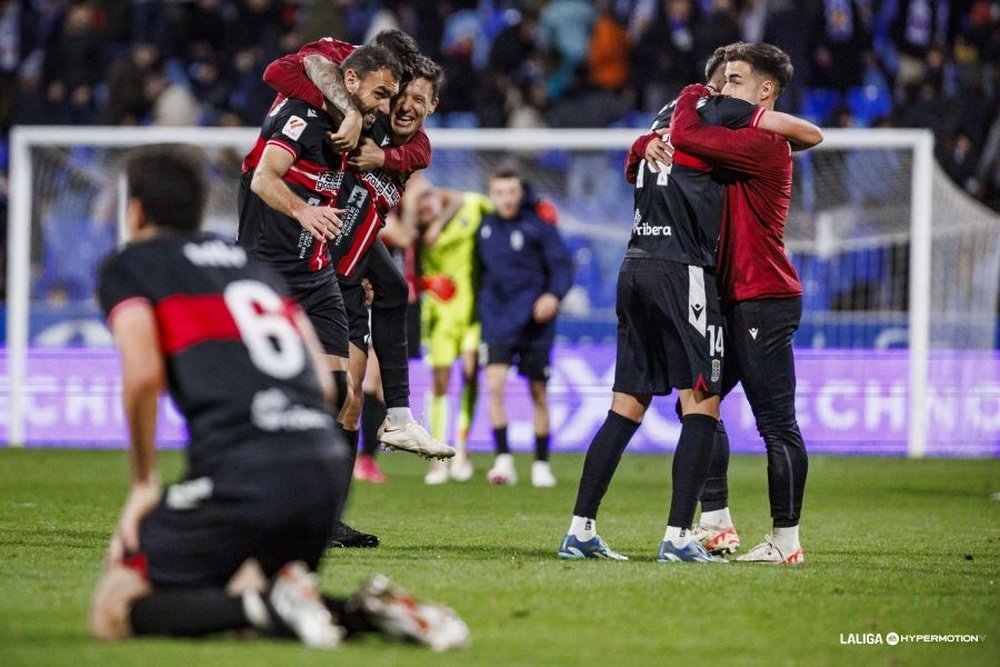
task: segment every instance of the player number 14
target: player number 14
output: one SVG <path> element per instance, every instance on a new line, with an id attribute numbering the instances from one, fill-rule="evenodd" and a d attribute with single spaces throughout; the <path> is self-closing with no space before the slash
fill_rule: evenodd
<path id="1" fill-rule="evenodd" d="M 724 356 L 724 332 L 722 326 L 712 325 L 708 325 L 707 330 L 710 346 L 710 356 Z"/>

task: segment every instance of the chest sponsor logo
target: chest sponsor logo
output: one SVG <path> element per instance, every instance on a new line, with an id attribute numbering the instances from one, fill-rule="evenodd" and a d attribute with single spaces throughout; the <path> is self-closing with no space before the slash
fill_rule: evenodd
<path id="1" fill-rule="evenodd" d="M 384 202 L 384 206 L 388 209 L 396 205 L 399 201 L 401 196 L 401 192 L 396 180 L 384 171 L 380 169 L 370 172 L 364 172 L 362 178 L 373 190 L 375 199 Z"/>
<path id="2" fill-rule="evenodd" d="M 642 221 L 637 210 L 632 231 L 634 236 L 645 237 L 672 237 L 672 227 L 668 225 L 651 225 Z"/>
<path id="3" fill-rule="evenodd" d="M 307 122 L 299 116 L 293 115 L 286 122 L 281 131 L 282 134 L 291 139 L 297 141 L 301 136 L 307 126 Z"/>
<path id="4" fill-rule="evenodd" d="M 340 217 L 342 222 L 341 232 L 335 237 L 332 243 L 335 247 L 340 247 L 347 240 L 352 239 L 355 229 L 359 222 L 362 210 L 368 197 L 368 192 L 366 188 L 360 185 L 354 185 L 351 191 L 346 204 L 344 212 Z"/>
<path id="5" fill-rule="evenodd" d="M 251 408 L 251 418 L 254 425 L 261 430 L 272 432 L 285 431 L 304 431 L 331 427 L 333 423 L 332 418 L 323 411 L 306 406 L 292 403 L 283 390 L 278 388 L 258 391 L 254 396 Z"/>
<path id="6" fill-rule="evenodd" d="M 317 192 L 335 192 L 339 190 L 342 184 L 343 176 L 343 172 L 339 171 L 322 171 L 317 178 L 315 188 Z"/>

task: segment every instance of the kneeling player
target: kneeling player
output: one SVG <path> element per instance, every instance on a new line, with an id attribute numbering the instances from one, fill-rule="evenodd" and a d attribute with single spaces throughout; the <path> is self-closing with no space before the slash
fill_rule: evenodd
<path id="1" fill-rule="evenodd" d="M 256 629 L 266 633 L 293 634 L 310 646 L 334 647 L 346 632 L 372 630 L 442 648 L 464 645 L 469 632 L 448 609 L 419 604 L 379 577 L 346 601 L 318 596 L 313 577 L 340 509 L 341 491 L 330 481 L 346 479 L 347 451 L 328 411 L 335 391 L 311 325 L 278 276 L 237 248 L 198 233 L 207 192 L 200 162 L 182 148 L 161 146 L 145 149 L 130 158 L 126 167 L 129 185 L 127 216 L 133 243 L 108 259 L 101 268 L 99 296 L 122 357 L 124 407 L 130 433 L 131 487 L 109 549 L 106 570 L 93 596 L 90 625 L 94 637 L 110 640 L 136 635 L 197 636 L 234 629 Z M 155 467 L 154 438 L 159 392 L 167 386 L 185 419 L 189 434 L 186 477 L 162 494 Z"/>

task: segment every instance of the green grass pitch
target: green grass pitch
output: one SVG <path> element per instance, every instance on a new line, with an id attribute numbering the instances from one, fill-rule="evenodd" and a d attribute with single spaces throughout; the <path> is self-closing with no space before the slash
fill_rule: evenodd
<path id="1" fill-rule="evenodd" d="M 444 655 L 370 638 L 344 646 L 334 655 L 309 650 L 291 642 L 240 642 L 223 638 L 198 641 L 139 640 L 115 645 L 96 644 L 85 634 L 85 613 L 105 544 L 124 498 L 127 470 L 124 452 L 0 450 L 0 666 L 59 665 L 225 666 L 276 665 L 667 665 L 671 664 L 850 665 L 1000 665 L 1000 500 L 1000 460 L 920 460 L 814 457 L 811 462 L 802 534 L 807 563 L 799 569 L 744 565 L 661 565 L 653 560 L 668 508 L 670 459 L 662 456 L 626 456 L 602 508 L 599 531 L 629 562 L 561 562 L 554 554 L 570 518 L 582 456 L 557 454 L 552 465 L 561 482 L 555 490 L 536 490 L 524 481 L 514 488 L 488 487 L 483 478 L 489 459 L 477 456 L 477 477 L 468 484 L 429 488 L 422 485 L 423 462 L 400 452 L 381 456 L 391 482 L 381 487 L 357 483 L 346 518 L 352 525 L 382 535 L 382 549 L 331 551 L 322 572 L 325 590 L 348 593 L 369 573 L 383 572 L 422 596 L 450 603 L 472 627 L 473 645 L 467 650 Z M 734 457 L 731 484 L 733 512 L 745 546 L 752 546 L 768 529 L 764 458 Z M 976 644 L 844 645 L 842 634 L 889 633 L 986 635 Z M 164 479 L 178 475 L 180 455 L 161 454 Z M 528 459 L 518 456 L 519 472 L 527 479 Z"/>

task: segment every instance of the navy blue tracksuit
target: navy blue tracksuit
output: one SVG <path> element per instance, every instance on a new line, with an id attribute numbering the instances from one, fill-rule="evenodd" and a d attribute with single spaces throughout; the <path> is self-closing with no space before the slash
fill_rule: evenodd
<path id="1" fill-rule="evenodd" d="M 572 262 L 569 252 L 555 226 L 544 221 L 536 214 L 534 201 L 524 201 L 516 218 L 506 220 L 493 213 L 483 219 L 478 233 L 477 254 L 481 270 L 477 309 L 481 322 L 483 343 L 513 347 L 550 347 L 554 340 L 555 320 L 543 324 L 533 322 L 532 307 L 540 295 L 549 291 L 561 300 L 572 286 Z"/>

